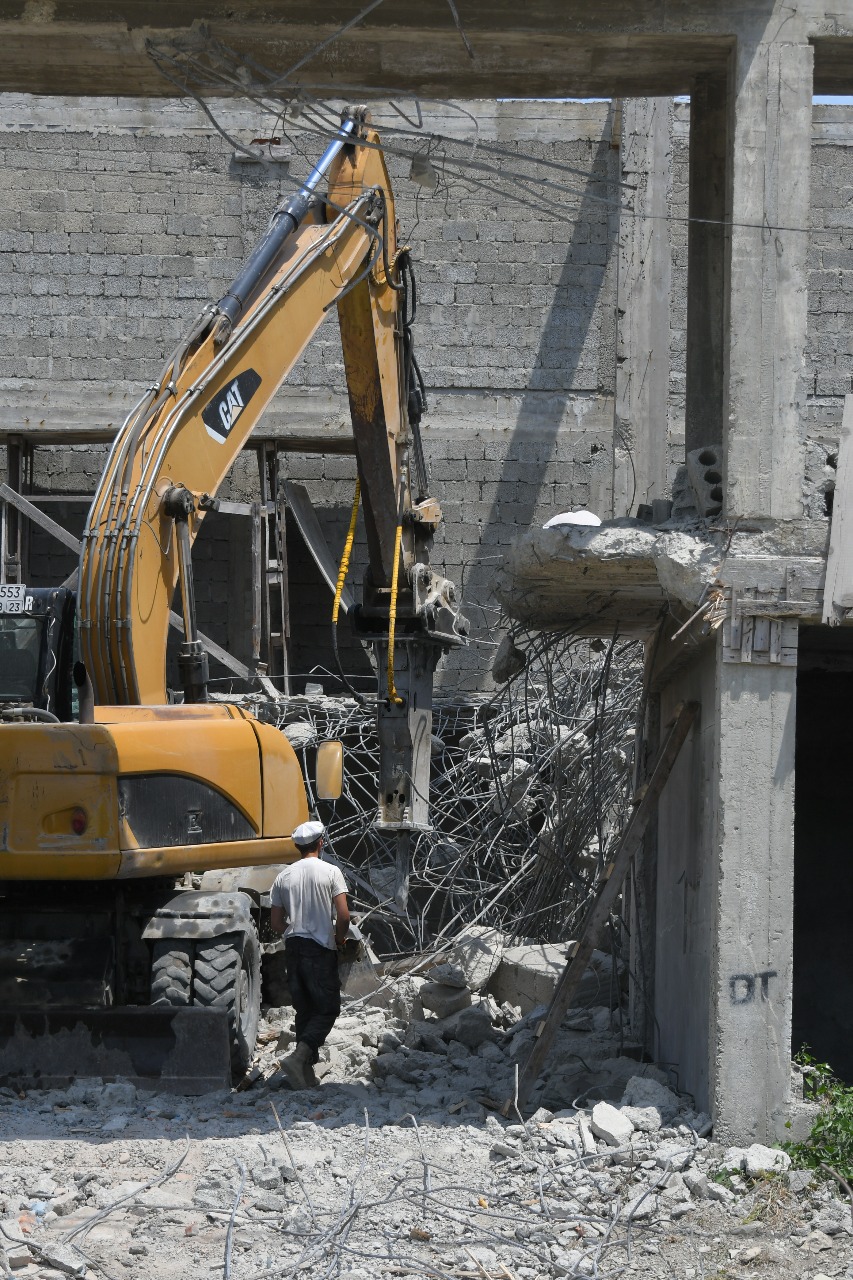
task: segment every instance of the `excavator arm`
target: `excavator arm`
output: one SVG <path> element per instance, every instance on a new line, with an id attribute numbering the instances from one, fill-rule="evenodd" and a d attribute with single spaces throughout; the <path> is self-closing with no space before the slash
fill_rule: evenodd
<path id="1" fill-rule="evenodd" d="M 206 659 L 196 631 L 190 557 L 192 544 L 224 478 L 268 404 L 333 305 L 339 315 L 369 556 L 358 629 L 375 648 L 379 683 L 377 706 L 381 753 L 378 823 L 400 832 L 426 824 L 433 669 L 442 651 L 465 638 L 452 584 L 429 569 L 429 546 L 441 512 L 429 496 L 418 428 L 420 404 L 410 344 L 407 251 L 398 247 L 393 195 L 379 140 L 361 112 L 345 114 L 338 134 L 301 190 L 277 209 L 270 226 L 225 297 L 204 312 L 119 431 L 90 511 L 81 550 L 78 603 L 82 654 L 99 704 L 154 705 L 166 702 L 166 646 L 172 597 L 180 582 L 185 635 L 179 658 L 186 702 L 206 700 Z M 327 178 L 327 200 L 315 194 Z"/>

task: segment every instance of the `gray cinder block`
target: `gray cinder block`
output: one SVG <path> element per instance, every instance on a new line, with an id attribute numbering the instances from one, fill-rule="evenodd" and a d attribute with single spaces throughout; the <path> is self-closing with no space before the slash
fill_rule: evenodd
<path id="1" fill-rule="evenodd" d="M 710 445 L 688 452 L 686 459 L 689 479 L 696 499 L 697 510 L 702 517 L 712 517 L 721 514 L 723 501 L 723 482 L 722 449 L 716 445 Z"/>

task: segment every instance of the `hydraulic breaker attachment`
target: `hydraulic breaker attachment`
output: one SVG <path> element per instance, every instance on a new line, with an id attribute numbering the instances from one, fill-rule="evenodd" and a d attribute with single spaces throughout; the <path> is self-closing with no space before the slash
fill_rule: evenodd
<path id="1" fill-rule="evenodd" d="M 386 638 L 374 640 L 374 647 L 379 683 L 377 706 L 380 769 L 376 826 L 381 830 L 398 832 L 429 829 L 429 812 L 428 807 L 432 729 L 432 700 L 433 674 L 444 647 L 423 635 L 396 640 L 394 647 L 394 696 L 390 696 L 388 685 L 388 642 Z"/>

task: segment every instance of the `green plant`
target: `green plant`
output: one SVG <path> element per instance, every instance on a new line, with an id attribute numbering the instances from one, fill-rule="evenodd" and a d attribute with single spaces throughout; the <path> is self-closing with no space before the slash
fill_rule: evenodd
<path id="1" fill-rule="evenodd" d="M 835 1076 L 829 1064 L 818 1062 L 805 1045 L 794 1058 L 802 1070 L 804 1086 L 804 1097 L 819 1104 L 820 1110 L 809 1137 L 805 1142 L 782 1144 L 795 1167 L 818 1170 L 826 1177 L 823 1166 L 827 1166 L 848 1181 L 853 1180 L 853 1088 L 845 1084 Z"/>

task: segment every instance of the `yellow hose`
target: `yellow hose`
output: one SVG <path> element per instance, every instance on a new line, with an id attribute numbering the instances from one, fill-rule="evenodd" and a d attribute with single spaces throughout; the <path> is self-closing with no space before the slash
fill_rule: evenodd
<path id="1" fill-rule="evenodd" d="M 394 679 L 394 650 L 398 585 L 398 576 L 402 534 L 402 522 L 398 522 L 396 530 L 391 585 L 391 595 L 388 636 L 387 679 L 389 701 L 398 706 L 403 705 L 403 698 L 397 694 Z"/>
<path id="2" fill-rule="evenodd" d="M 351 518 L 342 556 L 337 580 L 333 606 L 332 618 L 333 626 L 337 625 L 342 594 L 346 579 L 354 540 L 360 499 L 360 481 L 357 477 L 355 486 Z"/>

